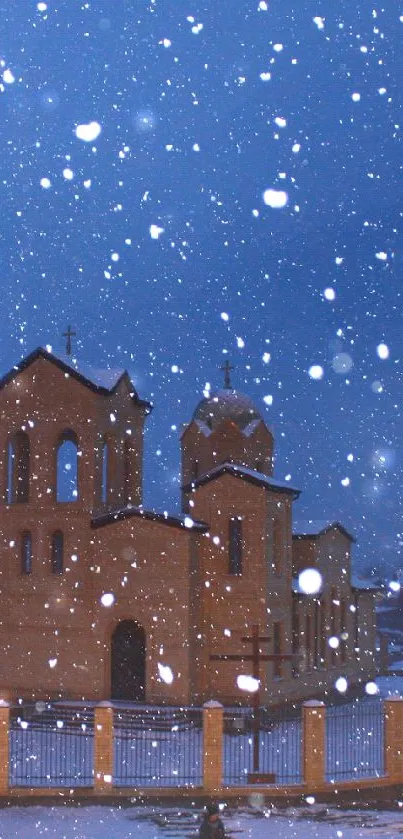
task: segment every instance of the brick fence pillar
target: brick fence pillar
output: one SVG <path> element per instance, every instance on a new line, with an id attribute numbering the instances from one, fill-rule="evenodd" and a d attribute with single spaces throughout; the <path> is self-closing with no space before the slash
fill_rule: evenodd
<path id="1" fill-rule="evenodd" d="M 0 700 L 0 795 L 7 793 L 9 789 L 9 740 L 10 718 L 10 708 L 9 703 L 4 700 Z"/>
<path id="2" fill-rule="evenodd" d="M 211 794 L 216 794 L 222 789 L 223 773 L 223 707 L 220 702 L 210 701 L 203 705 L 203 786 L 206 793 Z"/>
<path id="3" fill-rule="evenodd" d="M 326 712 L 324 703 L 314 700 L 309 700 L 303 703 L 303 773 L 304 783 L 311 787 L 321 786 L 325 780 L 325 716 Z"/>
<path id="4" fill-rule="evenodd" d="M 384 701 L 384 745 L 385 773 L 391 781 L 401 783 L 403 780 L 403 697 L 390 697 Z"/>
<path id="5" fill-rule="evenodd" d="M 102 793 L 110 790 L 113 782 L 113 748 L 114 744 L 113 725 L 113 709 L 110 703 L 106 701 L 98 704 L 95 709 L 94 730 L 94 787 L 96 791 Z"/>

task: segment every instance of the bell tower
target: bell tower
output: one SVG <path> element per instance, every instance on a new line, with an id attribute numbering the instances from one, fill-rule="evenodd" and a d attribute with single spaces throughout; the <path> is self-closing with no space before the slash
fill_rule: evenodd
<path id="1" fill-rule="evenodd" d="M 182 484 L 185 485 L 225 463 L 235 464 L 269 476 L 273 473 L 273 437 L 262 416 L 250 398 L 232 387 L 230 376 L 232 367 L 227 360 L 222 367 L 224 374 L 224 387 L 207 396 L 198 403 L 191 420 L 182 433 L 181 442 L 182 466 Z"/>

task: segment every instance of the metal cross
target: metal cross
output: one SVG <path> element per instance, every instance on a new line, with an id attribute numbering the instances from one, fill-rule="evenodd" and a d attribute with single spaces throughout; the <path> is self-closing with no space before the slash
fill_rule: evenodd
<path id="1" fill-rule="evenodd" d="M 259 625 L 252 625 L 252 636 L 242 637 L 242 643 L 252 643 L 252 654 L 214 654 L 210 655 L 210 660 L 217 661 L 239 661 L 243 662 L 248 661 L 252 662 L 253 676 L 260 686 L 260 663 L 270 661 L 282 661 L 295 659 L 295 655 L 291 654 L 262 654 L 260 650 L 260 643 L 267 642 L 272 639 L 268 636 L 259 636 Z M 260 706 L 260 692 L 259 687 L 253 694 L 253 772 L 259 772 Z"/>
<path id="2" fill-rule="evenodd" d="M 230 378 L 230 373 L 234 368 L 230 363 L 228 359 L 227 359 L 220 369 L 224 372 L 224 388 L 228 389 L 232 389 Z"/>
<path id="3" fill-rule="evenodd" d="M 72 352 L 71 339 L 74 336 L 76 336 L 76 332 L 71 330 L 71 329 L 70 325 L 68 325 L 67 330 L 63 335 L 66 339 L 66 354 L 70 356 Z"/>

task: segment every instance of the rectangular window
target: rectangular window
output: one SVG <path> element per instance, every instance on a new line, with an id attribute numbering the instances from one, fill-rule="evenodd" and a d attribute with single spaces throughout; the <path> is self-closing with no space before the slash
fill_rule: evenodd
<path id="1" fill-rule="evenodd" d="M 242 534 L 242 521 L 239 517 L 230 518 L 229 525 L 229 573 L 233 575 L 242 575 L 242 555 L 243 551 Z"/>
<path id="2" fill-rule="evenodd" d="M 26 575 L 27 574 L 31 574 L 32 570 L 32 538 L 30 532 L 23 532 L 21 540 L 21 573 Z"/>
<path id="3" fill-rule="evenodd" d="M 306 636 L 305 640 L 306 648 L 306 665 L 308 670 L 311 670 L 313 665 L 312 656 L 312 616 L 308 614 L 306 617 L 306 626 L 305 630 Z"/>
<path id="4" fill-rule="evenodd" d="M 64 543 L 63 534 L 60 532 L 55 532 L 52 537 L 52 574 L 62 574 L 64 569 Z"/>
<path id="5" fill-rule="evenodd" d="M 283 637 L 282 622 L 274 622 L 273 627 L 273 651 L 274 655 L 281 655 L 283 651 Z M 273 674 L 274 678 L 283 678 L 283 661 L 280 659 L 274 659 L 273 668 Z"/>
<path id="6" fill-rule="evenodd" d="M 281 517 L 278 514 L 273 520 L 273 570 L 276 575 L 281 575 L 283 567 L 284 543 L 284 539 L 283 522 Z"/>
<path id="7" fill-rule="evenodd" d="M 297 677 L 299 674 L 300 658 L 299 660 L 300 650 L 300 621 L 298 607 L 298 602 L 293 598 L 292 607 L 292 653 L 295 657 L 292 661 L 292 673 L 293 677 Z"/>

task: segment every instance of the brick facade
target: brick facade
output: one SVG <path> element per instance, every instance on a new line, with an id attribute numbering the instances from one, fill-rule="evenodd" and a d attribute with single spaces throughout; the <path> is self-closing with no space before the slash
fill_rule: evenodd
<path id="1" fill-rule="evenodd" d="M 121 375 L 111 388 L 100 384 L 44 350 L 37 350 L 0 381 L 0 483 L 2 500 L 0 542 L 1 647 L 0 698 L 141 699 L 146 702 L 184 704 L 217 699 L 223 703 L 250 700 L 237 686 L 237 675 L 251 673 L 250 665 L 240 662 L 211 662 L 210 653 L 240 653 L 249 651 L 241 639 L 255 623 L 270 637 L 265 652 L 298 653 L 297 664 L 269 662 L 261 672 L 262 699 L 313 696 L 321 686 L 331 686 L 341 672 L 353 681 L 373 675 L 375 632 L 373 592 L 355 592 L 350 583 L 350 537 L 338 525 L 306 539 L 292 537 L 292 503 L 298 491 L 272 478 L 273 437 L 260 415 L 247 399 L 231 389 L 218 392 L 209 422 L 209 404 L 200 407 L 182 436 L 183 513 L 171 516 L 142 509 L 143 426 L 151 407 L 138 396 L 127 374 Z M 325 581 L 319 605 L 293 591 L 293 580 L 304 567 L 318 567 Z M 74 494 L 68 500 L 59 498 L 60 450 L 67 443 L 77 466 Z M 326 645 L 322 662 L 314 636 L 319 625 L 322 635 L 346 636 L 334 655 Z M 238 522 L 238 571 L 232 565 L 231 521 Z"/>

